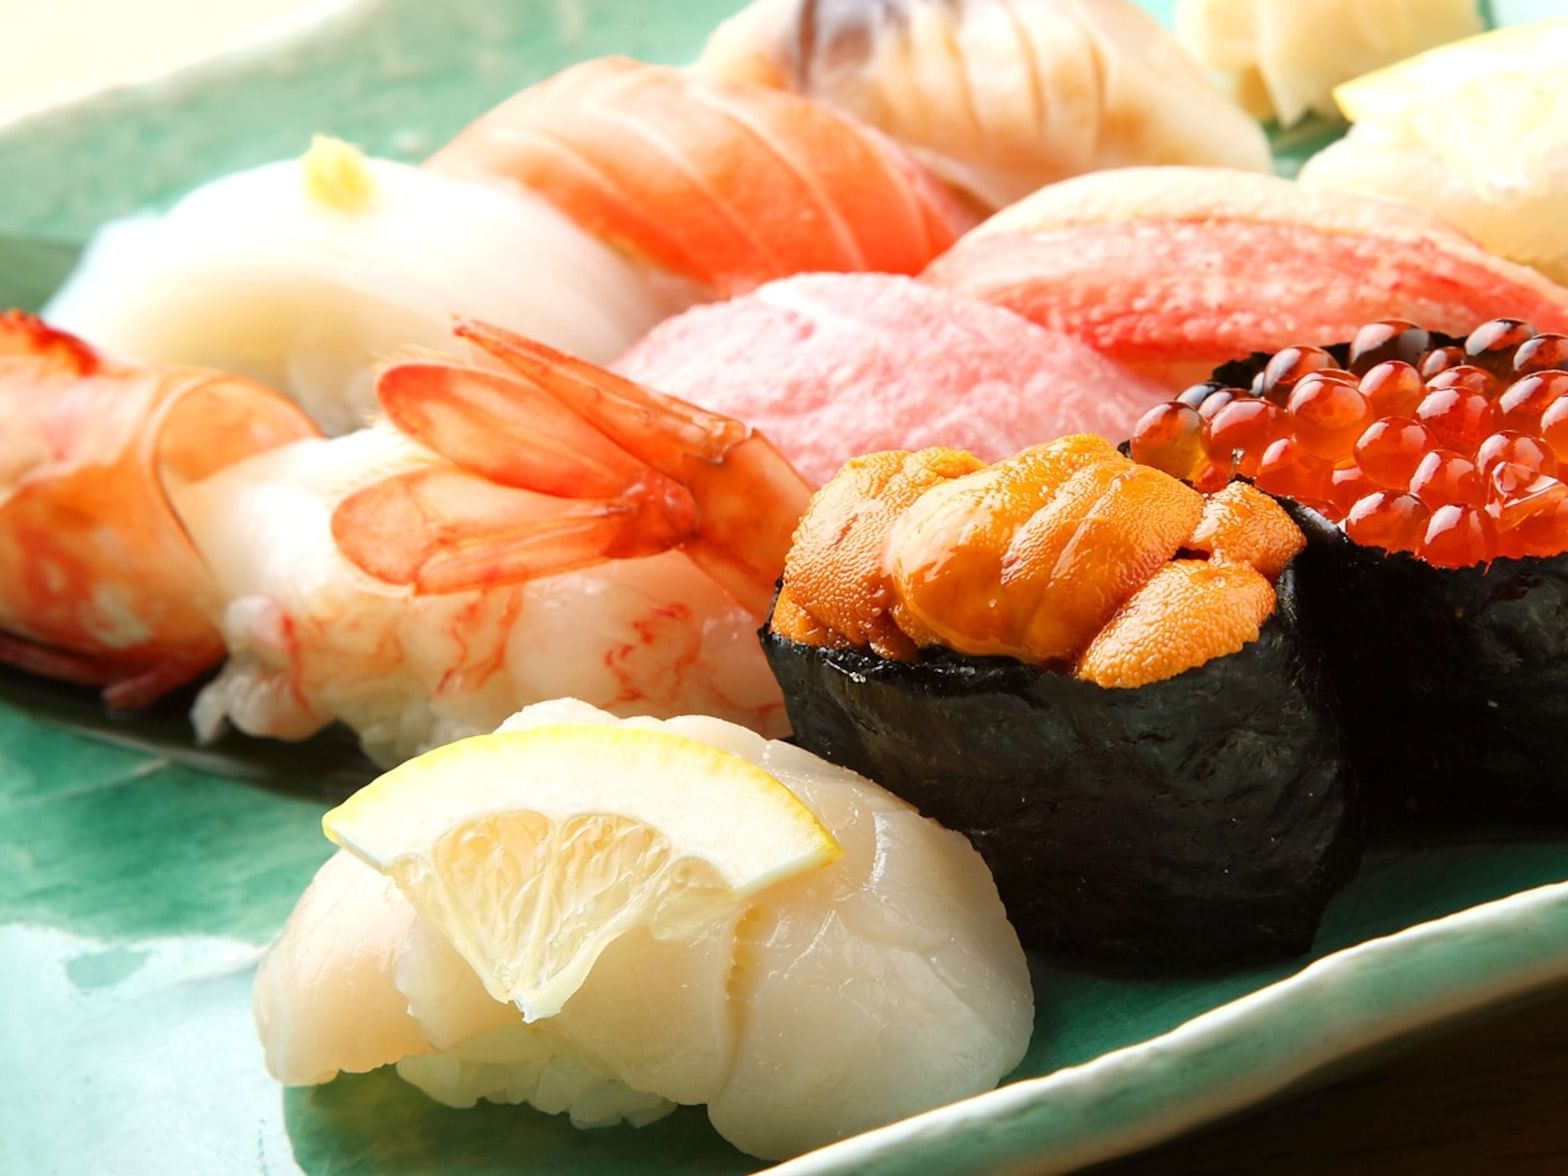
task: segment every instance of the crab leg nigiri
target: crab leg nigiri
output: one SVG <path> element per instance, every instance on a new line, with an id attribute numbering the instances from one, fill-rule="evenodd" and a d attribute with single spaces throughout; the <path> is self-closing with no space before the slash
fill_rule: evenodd
<path id="1" fill-rule="evenodd" d="M 1544 330 L 1568 330 L 1568 291 L 1525 267 L 1492 256 L 1444 221 L 1412 204 L 1305 188 L 1280 178 L 1224 169 L 1129 168 L 1083 176 L 1049 187 L 975 228 L 927 271 L 926 279 L 1002 305 L 1088 343 L 1103 353 L 1181 386 L 1204 378 L 1218 364 L 1256 350 L 1348 339 L 1365 322 L 1397 316 L 1461 335 L 1498 313 L 1536 323 Z"/>

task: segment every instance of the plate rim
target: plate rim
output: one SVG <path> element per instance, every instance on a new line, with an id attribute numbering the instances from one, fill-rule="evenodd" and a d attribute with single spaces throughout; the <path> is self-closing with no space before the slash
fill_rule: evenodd
<path id="1" fill-rule="evenodd" d="M 1528 889 L 1340 949 L 1306 965 L 1300 971 L 1190 1019 L 1170 1031 L 1038 1078 L 1030 1078 L 851 1137 L 766 1170 L 779 1176 L 873 1176 L 903 1171 L 911 1155 L 920 1155 L 922 1176 L 1015 1168 L 1026 1163 L 1033 1176 L 1054 1176 L 1138 1152 L 1263 1103 L 1288 1091 L 1308 1088 L 1334 1066 L 1365 1056 L 1372 1065 L 1377 1050 L 1438 1024 L 1568 983 L 1568 880 Z M 1194 1078 L 1194 1065 L 1219 1072 Z"/>

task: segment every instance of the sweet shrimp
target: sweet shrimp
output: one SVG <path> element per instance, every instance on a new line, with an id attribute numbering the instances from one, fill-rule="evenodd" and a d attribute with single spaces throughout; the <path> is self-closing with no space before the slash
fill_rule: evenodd
<path id="1" fill-rule="evenodd" d="M 301 739 L 337 719 L 354 729 L 373 758 L 390 762 L 458 736 L 488 729 L 526 703 L 570 693 L 619 714 L 711 713 L 773 735 L 785 729 L 782 703 L 755 636 L 810 488 L 765 439 L 738 421 L 703 411 L 499 328 L 463 321 L 457 332 L 494 362 L 485 368 L 441 358 L 397 362 L 383 371 L 376 386 L 384 420 L 347 436 L 285 446 L 175 491 L 172 500 L 219 589 L 211 616 L 222 632 L 230 660 L 197 700 L 197 732 L 211 737 L 229 722 L 252 734 Z"/>

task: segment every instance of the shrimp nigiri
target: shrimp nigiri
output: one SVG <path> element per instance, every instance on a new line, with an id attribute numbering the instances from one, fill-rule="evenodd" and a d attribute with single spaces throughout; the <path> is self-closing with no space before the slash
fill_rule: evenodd
<path id="1" fill-rule="evenodd" d="M 826 483 L 845 462 L 863 453 L 950 444 L 995 461 L 1046 437 L 1077 430 L 1125 437 L 1142 414 L 1169 395 L 1161 386 L 1109 361 L 1073 338 L 1041 328 L 1006 310 L 896 275 L 805 275 L 773 282 L 746 296 L 692 309 L 663 323 L 613 365 L 620 374 L 760 427 L 804 476 L 816 484 Z"/>
<path id="2" fill-rule="evenodd" d="M 160 362 L 197 364 L 244 373 L 292 395 L 329 434 L 345 433 L 367 422 L 374 408 L 374 366 L 401 348 L 412 346 L 457 353 L 449 326 L 455 313 L 509 324 L 555 346 L 604 362 L 612 358 L 663 317 L 693 301 L 676 283 L 652 284 L 641 270 L 577 226 L 538 195 L 500 192 L 412 166 L 364 157 L 344 143 L 320 138 L 304 157 L 232 174 L 194 191 L 164 217 L 109 226 L 89 251 L 81 268 L 46 310 L 47 318 L 108 350 Z"/>
<path id="3" fill-rule="evenodd" d="M 527 1103 L 584 1127 L 647 1123 L 681 1104 L 706 1104 L 713 1126 L 734 1145 L 757 1156 L 780 1158 L 992 1087 L 1021 1059 L 1032 1029 L 1032 994 L 1025 959 L 983 862 L 969 844 L 869 781 L 808 753 L 709 717 L 620 720 L 579 702 L 564 700 L 531 706 L 502 725 L 502 734 L 440 751 L 385 778 L 323 822 L 347 849 L 326 862 L 257 972 L 253 1009 L 270 1072 L 295 1086 L 395 1063 L 401 1076 L 444 1104 Z M 714 823 L 683 798 L 722 774 L 726 827 L 758 829 L 764 788 L 815 826 L 825 852 L 787 867 L 749 894 L 707 889 L 700 911 L 660 930 L 638 908 L 650 877 L 693 876 L 709 864 L 677 830 Z M 598 936 L 598 954 L 548 1013 L 496 989 L 529 939 L 549 939 L 553 919 Z M 562 769 L 594 794 L 594 816 L 540 818 L 544 806 L 500 807 L 496 792 L 518 799 L 544 792 Z M 598 847 L 623 850 L 612 868 L 588 868 L 561 838 L 573 828 L 599 831 Z M 661 796 L 658 823 L 645 835 L 623 818 L 613 798 Z M 475 945 L 467 920 L 487 920 L 486 907 L 524 912 L 503 922 L 505 948 Z M 387 862 L 373 830 L 401 824 L 423 845 Z M 468 896 L 460 913 L 431 897 L 449 883 Z M 547 758 L 552 739 L 570 741 L 570 768 Z M 730 848 L 743 856 L 765 851 L 750 843 Z M 513 782 L 498 787 L 484 778 L 502 772 Z"/>
<path id="4" fill-rule="evenodd" d="M 217 589 L 168 504 L 165 494 L 254 454 L 315 434 L 308 420 L 288 401 L 252 381 L 196 368 L 126 366 L 106 360 L 81 341 L 28 315 L 0 313 L 0 410 L 6 423 L 0 442 L 0 661 L 62 679 L 104 687 L 111 706 L 132 708 L 201 673 L 222 658 L 223 642 L 210 617 Z"/>
<path id="5" fill-rule="evenodd" d="M 1220 168 L 1126 168 L 1083 176 L 1051 186 L 997 215 L 967 235 L 925 273 L 926 280 L 1005 306 L 1178 388 L 1203 379 L 1218 364 L 1254 351 L 1349 339 L 1363 323 L 1396 316 L 1463 336 L 1478 322 L 1501 314 L 1536 323 L 1546 331 L 1568 331 L 1568 292 L 1530 269 L 1490 255 L 1444 220 L 1409 203 L 1305 188 L 1280 178 Z"/>
<path id="6" fill-rule="evenodd" d="M 436 171 L 541 193 L 581 226 L 661 272 L 697 284 L 719 297 L 742 293 L 770 279 L 811 271 L 918 272 L 972 222 L 929 173 L 895 143 L 827 107 L 761 86 L 710 81 L 690 71 L 607 57 L 577 65 L 518 94 L 477 120 L 427 162 Z"/>
<path id="7" fill-rule="evenodd" d="M 231 658 L 196 702 L 197 731 L 211 736 L 226 720 L 253 734 L 299 739 L 338 719 L 355 729 L 372 757 L 391 762 L 450 738 L 491 728 L 519 706 L 571 690 L 619 713 L 673 714 L 698 708 L 772 733 L 782 729 L 782 702 L 755 637 L 809 487 L 763 438 L 735 420 L 696 409 L 496 328 L 468 322 L 459 331 L 507 369 L 479 368 L 441 359 L 401 362 L 384 370 L 377 387 L 386 422 L 346 436 L 281 448 L 175 492 L 175 505 L 219 588 L 218 620 Z"/>
<path id="8" fill-rule="evenodd" d="M 1128 0 L 843 0 L 756 0 L 713 33 L 695 69 L 709 77 L 771 85 L 823 101 L 892 135 L 954 187 L 993 211 L 1045 185 L 1082 172 L 1139 164 L 1191 164 L 1271 170 L 1270 150 L 1261 129 L 1206 78 L 1168 32 Z"/>

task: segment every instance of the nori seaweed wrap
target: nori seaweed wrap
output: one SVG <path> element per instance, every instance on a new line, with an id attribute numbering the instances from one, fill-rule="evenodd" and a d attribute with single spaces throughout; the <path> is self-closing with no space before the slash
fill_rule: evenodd
<path id="1" fill-rule="evenodd" d="M 1380 825 L 1398 823 L 1414 817 L 1450 820 L 1482 816 L 1568 820 L 1568 556 L 1496 560 L 1486 567 L 1436 568 L 1409 554 L 1358 546 L 1327 523 L 1306 527 L 1309 545 L 1294 563 L 1304 638 L 1319 653 L 1335 693 L 1352 763 Z"/>
<path id="2" fill-rule="evenodd" d="M 1270 467 L 1263 449 L 1239 450 L 1224 476 L 1247 474 L 1286 505 L 1309 539 L 1294 565 L 1301 635 L 1330 685 L 1346 738 L 1350 763 L 1377 826 L 1493 817 L 1568 821 L 1568 554 L 1568 485 L 1568 340 L 1505 318 L 1482 325 L 1465 340 L 1436 335 L 1404 322 L 1370 324 L 1349 344 L 1254 357 L 1218 369 L 1210 383 L 1183 395 L 1200 414 L 1207 395 L 1269 399 L 1292 422 L 1305 380 L 1323 383 L 1341 375 L 1369 401 L 1364 429 L 1335 464 L 1347 493 L 1337 494 L 1287 462 Z M 1404 454 L 1368 444 L 1399 433 L 1410 439 Z M 1386 400 L 1399 381 L 1409 386 L 1403 405 Z M 1215 475 L 1213 468 L 1196 471 L 1196 485 Z M 1364 467 L 1380 476 L 1357 486 Z"/>
<path id="3" fill-rule="evenodd" d="M 1293 571 L 1279 566 L 1299 547 L 1300 535 L 1285 521 L 1297 544 L 1264 557 L 1259 543 L 1230 545 L 1275 580 L 1264 617 L 1253 614 L 1249 633 L 1213 648 L 1176 642 L 1185 665 L 1135 655 L 1142 682 L 1111 686 L 1098 658 L 1107 637 L 1170 572 L 1204 566 L 1184 556 L 1223 557 L 1202 526 L 1173 542 L 1165 564 L 1124 602 L 1085 652 L 1065 661 L 960 651 L 921 634 L 917 588 L 901 581 L 896 602 L 888 584 L 837 565 L 813 587 L 795 565 L 816 532 L 843 551 L 864 538 L 833 518 L 863 519 L 876 510 L 846 499 L 838 483 L 852 479 L 853 463 L 817 497 L 801 528 L 763 644 L 783 689 L 795 739 L 815 753 L 864 773 L 971 839 L 989 864 L 1025 945 L 1092 957 L 1207 964 L 1305 951 L 1326 903 L 1359 857 L 1359 825 L 1342 771 L 1339 733 L 1299 645 Z M 894 504 L 893 546 L 910 547 L 908 502 Z M 868 627 L 857 630 L 844 602 L 873 600 Z M 867 497 L 900 498 L 899 486 L 886 482 Z M 1034 520 L 1057 508 L 1041 493 Z M 943 476 L 959 480 L 974 469 L 960 465 Z M 1123 629 L 1147 630 L 1148 615 Z M 869 529 L 886 540 L 886 519 Z M 1255 494 L 1283 522 L 1285 514 Z"/>

